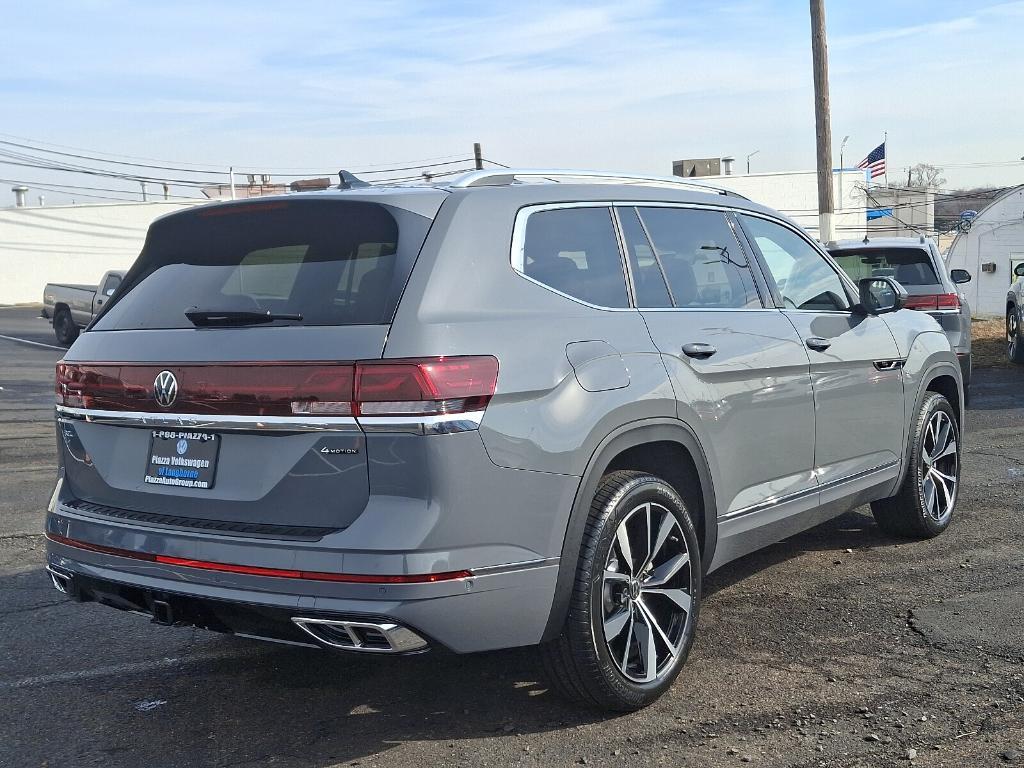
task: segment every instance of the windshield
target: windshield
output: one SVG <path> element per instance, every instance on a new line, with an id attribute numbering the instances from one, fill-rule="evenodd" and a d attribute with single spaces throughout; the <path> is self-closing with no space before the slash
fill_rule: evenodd
<path id="1" fill-rule="evenodd" d="M 855 281 L 865 277 L 891 277 L 906 287 L 935 286 L 940 283 L 928 252 L 922 248 L 863 248 L 865 249 L 831 251 L 833 258 L 848 275 Z"/>
<path id="2" fill-rule="evenodd" d="M 278 200 L 200 208 L 157 221 L 151 226 L 143 252 L 125 278 L 122 290 L 91 330 L 194 328 L 186 311 L 271 314 L 276 325 L 360 325 L 389 323 L 428 228 L 429 219 L 396 207 L 359 200 Z"/>

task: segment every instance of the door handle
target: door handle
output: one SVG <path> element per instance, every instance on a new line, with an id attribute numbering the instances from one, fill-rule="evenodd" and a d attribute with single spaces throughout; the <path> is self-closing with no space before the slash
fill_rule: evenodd
<path id="1" fill-rule="evenodd" d="M 831 345 L 831 340 L 820 337 L 808 337 L 805 342 L 806 346 L 811 349 L 817 351 L 826 351 Z"/>
<path id="2" fill-rule="evenodd" d="M 706 359 L 716 354 L 717 350 L 713 345 L 702 343 L 689 343 L 682 346 L 682 352 L 689 357 L 696 359 Z"/>

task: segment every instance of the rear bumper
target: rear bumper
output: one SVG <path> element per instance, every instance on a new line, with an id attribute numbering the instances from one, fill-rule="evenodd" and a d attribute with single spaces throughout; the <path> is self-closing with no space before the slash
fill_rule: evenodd
<path id="1" fill-rule="evenodd" d="M 362 625 L 393 626 L 408 631 L 425 642 L 404 647 L 416 652 L 432 647 L 463 653 L 534 644 L 541 639 L 550 609 L 557 572 L 557 561 L 541 561 L 480 569 L 469 577 L 434 583 L 401 584 L 299 583 L 287 578 L 201 571 L 192 568 L 139 561 L 100 552 L 89 551 L 50 540 L 48 544 L 47 566 L 56 587 L 78 601 L 94 602 L 147 615 L 158 623 L 191 626 L 250 637 L 325 647 L 345 648 L 344 644 L 330 641 L 330 636 L 305 631 L 295 619 L 331 620 Z"/>

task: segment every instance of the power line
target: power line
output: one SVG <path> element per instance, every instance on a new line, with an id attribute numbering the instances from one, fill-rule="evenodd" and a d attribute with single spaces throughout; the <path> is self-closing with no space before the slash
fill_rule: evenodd
<path id="1" fill-rule="evenodd" d="M 142 156 L 114 153 L 43 141 L 23 136 L 0 133 L 0 137 L 8 144 L 15 144 L 12 140 L 23 143 L 17 145 L 36 151 L 51 152 L 44 147 L 55 147 L 65 150 L 73 150 L 81 154 L 65 153 L 69 156 L 94 159 L 100 162 L 116 162 L 112 158 L 120 158 L 126 160 L 139 160 L 164 166 L 170 166 L 172 170 L 191 172 L 191 168 L 198 168 L 215 173 L 224 174 L 227 167 L 234 167 L 238 173 L 281 171 L 303 171 L 296 174 L 278 174 L 287 176 L 324 175 L 323 171 L 304 166 L 277 167 L 234 163 L 227 163 L 222 167 L 208 163 L 196 163 L 185 161 L 173 161 Z M 356 171 L 365 173 L 373 169 L 382 169 L 419 163 L 430 164 L 434 161 L 444 161 L 462 157 L 465 153 L 454 153 L 446 155 L 422 158 L 388 161 L 369 164 L 359 163 L 340 163 L 338 167 L 364 166 L 366 170 Z M 138 167 L 157 167 L 138 164 Z M 101 157 L 89 158 L 90 155 Z"/>
<path id="2" fill-rule="evenodd" d="M 30 180 L 18 179 L 20 180 L 6 179 L 0 179 L 0 183 L 21 184 L 34 188 L 61 193 L 60 189 L 68 189 L 76 191 L 81 190 L 103 192 L 113 192 L 121 194 L 133 194 L 137 196 L 142 193 L 131 190 L 96 187 L 77 185 L 61 184 L 53 182 L 46 182 L 40 183 Z M 186 200 L 201 200 L 205 198 L 167 193 L 167 197 Z M 156 194 L 162 197 L 162 193 L 158 191 Z"/>

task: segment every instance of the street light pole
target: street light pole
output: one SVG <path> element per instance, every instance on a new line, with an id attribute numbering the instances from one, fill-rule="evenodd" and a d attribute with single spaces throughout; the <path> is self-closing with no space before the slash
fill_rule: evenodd
<path id="1" fill-rule="evenodd" d="M 746 156 L 746 170 L 748 176 L 751 172 L 750 159 L 760 152 L 760 150 L 756 150 Z"/>
<path id="2" fill-rule="evenodd" d="M 843 185 L 843 173 L 845 168 L 843 159 L 844 155 L 844 149 L 850 137 L 848 134 L 842 140 L 839 152 L 840 159 L 839 168 L 839 208 L 842 209 L 844 204 Z"/>

